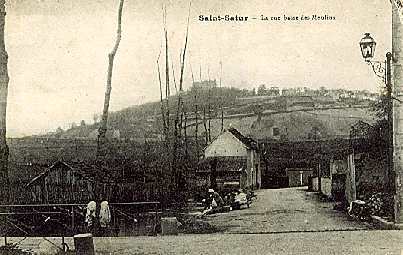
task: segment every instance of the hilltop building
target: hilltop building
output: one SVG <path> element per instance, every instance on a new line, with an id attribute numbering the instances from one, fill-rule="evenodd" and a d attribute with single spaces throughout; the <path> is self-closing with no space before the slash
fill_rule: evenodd
<path id="1" fill-rule="evenodd" d="M 197 82 L 193 82 L 192 87 L 192 89 L 196 89 L 207 90 L 212 88 L 216 88 L 217 87 L 217 83 L 215 79 L 213 80 L 206 80 Z"/>

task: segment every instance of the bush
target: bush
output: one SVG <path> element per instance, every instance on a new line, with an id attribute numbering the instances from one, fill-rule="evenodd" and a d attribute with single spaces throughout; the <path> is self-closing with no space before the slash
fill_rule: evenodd
<path id="1" fill-rule="evenodd" d="M 393 196 L 392 194 L 384 193 L 379 192 L 379 193 L 372 194 L 367 200 L 366 202 L 368 206 L 370 209 L 370 214 L 382 217 L 384 217 L 388 218 L 393 217 L 394 207 L 394 203 Z"/>

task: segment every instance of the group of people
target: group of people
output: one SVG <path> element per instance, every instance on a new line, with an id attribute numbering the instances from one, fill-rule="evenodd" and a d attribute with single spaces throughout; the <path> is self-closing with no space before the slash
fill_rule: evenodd
<path id="1" fill-rule="evenodd" d="M 247 194 L 241 189 L 242 190 L 235 190 L 229 193 L 228 193 L 226 197 L 228 202 L 231 206 L 231 209 L 241 209 L 242 206 L 245 205 L 249 208 L 250 204 L 250 202 Z"/>
<path id="2" fill-rule="evenodd" d="M 89 232 L 93 234 L 101 235 L 101 236 L 106 234 L 111 221 L 111 215 L 109 205 L 110 204 L 106 201 L 102 201 L 98 206 L 96 202 L 94 201 L 90 201 L 87 205 L 86 210 L 85 223 L 86 221 L 88 233 Z"/>
<path id="3" fill-rule="evenodd" d="M 229 210 L 233 210 L 240 209 L 244 205 L 249 206 L 250 202 L 246 193 L 241 190 L 235 190 L 227 194 L 224 199 L 213 189 L 209 189 L 207 198 L 203 200 L 205 206 L 204 207 L 203 215 L 213 214 L 214 213 L 218 213 L 224 211 L 224 206 L 229 206 Z"/>

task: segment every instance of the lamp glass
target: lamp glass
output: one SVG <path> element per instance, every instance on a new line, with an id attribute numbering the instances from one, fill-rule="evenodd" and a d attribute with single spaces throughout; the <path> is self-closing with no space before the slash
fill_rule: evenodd
<path id="1" fill-rule="evenodd" d="M 361 39 L 360 43 L 360 47 L 363 58 L 367 61 L 374 57 L 375 50 L 376 44 L 375 40 L 370 36 L 370 33 L 365 33 L 365 36 Z"/>

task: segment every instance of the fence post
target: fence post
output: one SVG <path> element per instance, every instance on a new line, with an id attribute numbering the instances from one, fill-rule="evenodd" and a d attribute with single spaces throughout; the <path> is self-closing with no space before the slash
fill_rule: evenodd
<path id="1" fill-rule="evenodd" d="M 71 220 L 71 228 L 74 236 L 75 230 L 75 222 L 74 211 L 74 207 L 72 204 L 71 209 L 72 213 Z"/>
<path id="2" fill-rule="evenodd" d="M 5 220 L 4 229 L 5 227 L 4 238 L 5 246 L 7 246 L 7 225 L 8 227 L 7 215 L 5 215 Z"/>
<path id="3" fill-rule="evenodd" d="M 95 255 L 95 251 L 94 247 L 93 238 L 92 234 L 88 234 L 82 234 L 74 235 L 74 244 L 76 252 L 77 255 Z"/>
<path id="4" fill-rule="evenodd" d="M 158 209 L 159 209 L 158 207 L 159 203 L 155 203 L 154 205 L 155 213 L 154 226 L 153 231 L 154 229 L 154 233 L 152 234 L 157 235 L 157 231 L 155 230 L 157 230 L 158 214 Z"/>
<path id="5" fill-rule="evenodd" d="M 116 231 L 118 228 L 116 224 L 116 216 L 117 218 L 115 207 L 112 207 L 112 214 L 113 222 L 113 226 L 112 228 L 114 232 L 113 231 L 114 235 L 117 231 Z"/>

